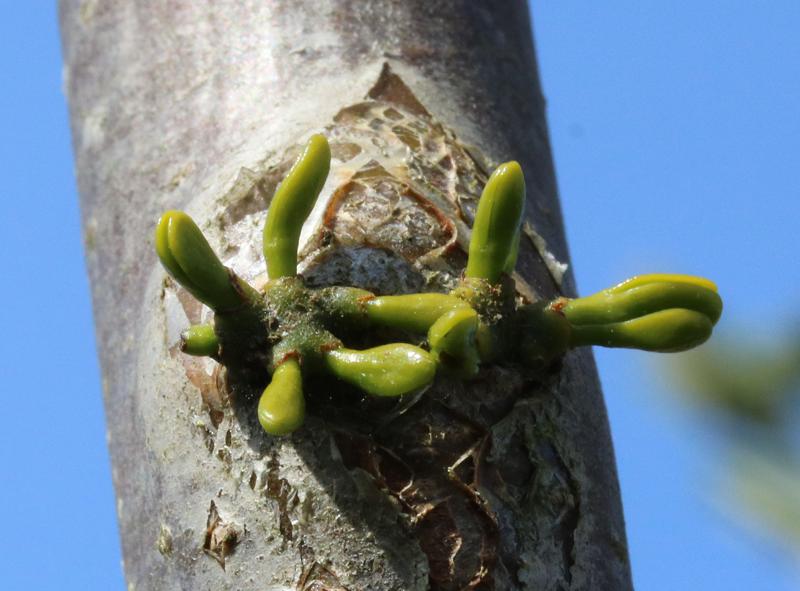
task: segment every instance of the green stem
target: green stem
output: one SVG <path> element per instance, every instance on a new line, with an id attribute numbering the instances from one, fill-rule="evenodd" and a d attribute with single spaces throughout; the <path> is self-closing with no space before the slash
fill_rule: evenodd
<path id="1" fill-rule="evenodd" d="M 571 328 L 566 318 L 559 313 L 552 310 L 544 303 L 539 303 L 522 306 L 518 309 L 515 321 L 520 331 L 519 356 L 525 363 L 546 364 L 565 353 L 570 345 Z"/>
<path id="2" fill-rule="evenodd" d="M 446 312 L 456 309 L 470 307 L 464 301 L 452 295 L 433 293 L 389 296 L 379 296 L 365 302 L 366 313 L 369 320 L 374 323 L 382 326 L 421 333 L 425 333 Z"/>

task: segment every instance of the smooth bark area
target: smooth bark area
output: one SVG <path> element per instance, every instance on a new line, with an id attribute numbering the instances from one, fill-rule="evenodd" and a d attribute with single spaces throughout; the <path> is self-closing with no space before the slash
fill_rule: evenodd
<path id="1" fill-rule="evenodd" d="M 526 234 L 515 279 L 521 296 L 531 300 L 574 291 L 570 273 L 561 276 L 567 258 L 526 3 L 467 0 L 210 2 L 185 1 L 61 0 L 65 74 L 72 124 L 126 573 L 130 589 L 342 590 L 559 589 L 628 590 L 631 586 L 618 484 L 604 407 L 590 353 L 573 353 L 545 374 L 498 362 L 467 385 L 443 377 L 420 398 L 387 405 L 359 399 L 331 405 L 325 382 L 309 393 L 312 415 L 302 429 L 289 438 L 270 438 L 257 428 L 254 394 L 227 382 L 215 364 L 187 357 L 175 350 L 180 330 L 208 314 L 166 278 L 155 257 L 152 237 L 155 220 L 165 209 L 185 209 L 194 216 L 226 263 L 254 283 L 264 280 L 259 233 L 272 192 L 308 134 L 322 130 L 332 140 L 332 174 L 301 238 L 301 272 L 311 284 L 357 284 L 382 293 L 446 290 L 461 270 L 476 198 L 492 165 L 514 158 L 522 163 L 528 187 Z"/>

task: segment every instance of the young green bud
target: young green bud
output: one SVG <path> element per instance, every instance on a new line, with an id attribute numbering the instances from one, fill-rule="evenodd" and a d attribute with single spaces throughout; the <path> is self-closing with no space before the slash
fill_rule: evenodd
<path id="1" fill-rule="evenodd" d="M 325 365 L 332 374 L 372 395 L 384 397 L 394 397 L 410 393 L 430 384 L 434 379 L 437 365 L 433 356 L 421 348 L 402 343 L 384 345 L 361 351 L 340 348 L 325 352 Z"/>
<path id="2" fill-rule="evenodd" d="M 181 349 L 184 353 L 195 356 L 207 356 L 214 357 L 218 355 L 219 351 L 219 344 L 213 325 L 195 325 L 184 331 L 181 335 Z"/>
<path id="3" fill-rule="evenodd" d="M 201 231 L 190 217 L 183 212 L 171 210 L 164 213 L 160 219 L 156 229 L 155 240 L 157 253 L 164 267 L 178 282 L 198 299 L 216 311 L 225 311 L 237 308 L 243 303 L 243 294 L 235 288 L 237 279 L 219 260 L 209 245 Z"/>
<path id="4" fill-rule="evenodd" d="M 485 279 L 494 284 L 498 281 L 500 275 L 516 262 L 515 247 L 520 243 L 517 237 L 525 200 L 525 185 L 523 173 L 518 163 L 513 161 L 500 165 L 490 177 L 480 198 L 470 240 L 468 261 L 464 276 Z"/>
<path id="5" fill-rule="evenodd" d="M 300 156 L 278 188 L 270 204 L 263 233 L 263 249 L 267 264 L 268 274 L 271 279 L 296 275 L 299 237 L 303 224 L 309 215 L 329 173 L 331 155 L 327 139 L 322 135 L 318 134 L 311 137 Z"/>
<path id="6" fill-rule="evenodd" d="M 467 304 L 456 296 L 434 293 L 414 294 L 376 297 L 365 302 L 367 318 L 373 323 L 392 328 L 422 333 L 426 332 L 443 314 L 452 310 L 462 308 L 468 308 Z"/>
<path id="7" fill-rule="evenodd" d="M 265 389 L 258 403 L 258 418 L 261 425 L 266 432 L 271 435 L 285 435 L 291 433 L 303 424 L 305 416 L 305 402 L 302 389 L 302 376 L 299 362 L 294 358 L 287 358 L 273 373 L 271 382 Z"/>

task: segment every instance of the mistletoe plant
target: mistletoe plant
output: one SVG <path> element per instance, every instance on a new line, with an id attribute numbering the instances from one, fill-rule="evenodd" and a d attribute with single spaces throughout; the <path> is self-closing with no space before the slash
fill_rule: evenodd
<path id="1" fill-rule="evenodd" d="M 376 397 L 395 397 L 425 389 L 440 370 L 464 380 L 478 374 L 480 365 L 500 361 L 545 366 L 575 346 L 596 345 L 668 352 L 689 349 L 707 340 L 723 306 L 712 281 L 684 275 L 643 275 L 588 297 L 520 304 L 510 275 L 516 263 L 526 185 L 518 162 L 499 165 L 487 182 L 477 208 L 464 276 L 453 292 L 379 296 L 355 287 L 308 288 L 297 274 L 297 252 L 300 232 L 325 182 L 330 168 L 330 150 L 324 135 L 314 135 L 277 190 L 269 208 L 262 238 L 269 280 L 259 292 L 221 263 L 192 219 L 180 210 L 163 213 L 156 230 L 156 248 L 162 264 L 177 282 L 214 311 L 214 324 L 192 326 L 182 334 L 181 348 L 186 354 L 212 357 L 230 370 L 256 376 L 272 375 L 258 403 L 258 418 L 266 433 L 286 435 L 302 425 L 305 414 L 303 376 L 327 373 Z M 426 336 L 426 348 L 400 342 L 359 350 L 347 348 L 338 336 L 383 327 Z"/>

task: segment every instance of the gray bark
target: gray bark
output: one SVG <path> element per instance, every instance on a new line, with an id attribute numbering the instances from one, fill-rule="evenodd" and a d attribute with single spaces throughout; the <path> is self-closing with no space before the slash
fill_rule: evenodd
<path id="1" fill-rule="evenodd" d="M 476 198 L 492 164 L 515 158 L 524 166 L 528 188 L 526 235 L 515 279 L 521 296 L 530 299 L 573 293 L 561 220 L 526 4 L 521 1 L 466 0 L 213 2 L 61 0 L 65 69 L 99 348 L 128 589 L 340 590 L 559 589 L 631 589 L 620 497 L 605 411 L 590 353 L 569 353 L 563 364 L 543 375 L 498 363 L 468 385 L 441 378 L 424 396 L 389 407 L 363 400 L 331 407 L 318 383 L 308 424 L 290 438 L 271 438 L 258 431 L 252 394 L 228 383 L 215 364 L 185 357 L 174 348 L 179 330 L 207 313 L 164 276 L 151 241 L 156 218 L 165 209 L 185 209 L 195 217 L 227 264 L 256 284 L 263 279 L 259 232 L 272 191 L 305 137 L 321 129 L 331 138 L 334 158 L 331 176 L 303 235 L 301 271 L 310 282 L 362 285 L 383 293 L 447 289 L 460 271 Z"/>

